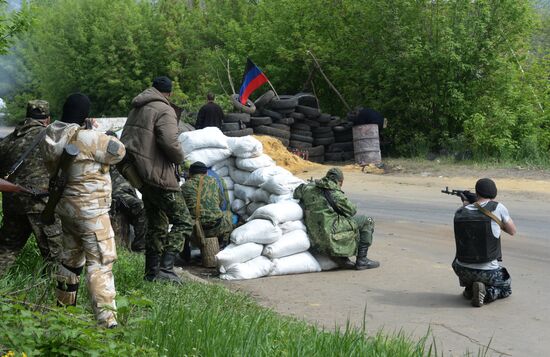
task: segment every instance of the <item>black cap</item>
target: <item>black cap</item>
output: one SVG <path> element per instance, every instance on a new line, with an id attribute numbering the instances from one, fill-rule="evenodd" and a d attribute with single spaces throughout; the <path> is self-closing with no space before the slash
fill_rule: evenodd
<path id="1" fill-rule="evenodd" d="M 195 162 L 190 166 L 189 171 L 190 174 L 203 174 L 207 173 L 207 166 L 202 162 L 198 161 L 196 162 Z"/>
<path id="2" fill-rule="evenodd" d="M 497 195 L 497 189 L 496 185 L 494 181 L 488 178 L 482 178 L 477 181 L 475 186 L 476 194 L 481 197 L 485 198 L 494 199 Z"/>
<path id="3" fill-rule="evenodd" d="M 171 93 L 172 91 L 172 81 L 166 76 L 159 76 L 159 77 L 154 78 L 152 86 L 158 90 L 159 92 L 166 93 Z"/>
<path id="4" fill-rule="evenodd" d="M 91 105 L 90 99 L 84 94 L 80 93 L 74 93 L 69 96 L 66 100 L 63 106 L 63 111 L 61 121 L 68 123 L 75 123 L 81 125 L 89 115 L 90 111 Z"/>

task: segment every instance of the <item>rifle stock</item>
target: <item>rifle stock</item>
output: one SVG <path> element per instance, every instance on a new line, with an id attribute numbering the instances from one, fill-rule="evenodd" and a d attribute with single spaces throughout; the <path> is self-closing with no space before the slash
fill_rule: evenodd
<path id="1" fill-rule="evenodd" d="M 34 189 L 21 186 L 17 184 L 12 183 L 4 179 L 0 179 L 0 192 L 4 192 L 19 193 L 31 195 L 35 197 L 43 197 L 48 195 L 48 193 L 44 191 L 38 191 Z"/>
<path id="2" fill-rule="evenodd" d="M 49 225 L 55 223 L 55 209 L 62 195 L 67 183 L 68 175 L 68 171 L 80 151 L 74 144 L 67 144 L 64 148 L 60 158 L 54 175 L 50 177 L 49 186 L 49 198 L 45 208 L 41 214 L 41 221 L 45 224 Z"/>

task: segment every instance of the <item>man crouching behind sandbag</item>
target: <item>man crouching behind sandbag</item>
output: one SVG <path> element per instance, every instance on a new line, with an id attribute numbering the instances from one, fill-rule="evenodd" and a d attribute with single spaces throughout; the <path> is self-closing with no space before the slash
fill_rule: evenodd
<path id="1" fill-rule="evenodd" d="M 355 205 L 346 197 L 341 189 L 344 178 L 343 172 L 337 168 L 331 168 L 324 178 L 297 187 L 294 193 L 294 198 L 299 199 L 304 210 L 305 220 L 313 251 L 328 255 L 337 262 L 340 268 L 361 270 L 379 267 L 380 263 L 367 258 L 368 250 L 372 243 L 374 228 L 374 219 L 363 215 L 355 215 L 357 210 Z M 348 257 L 357 255 L 355 265 Z"/>

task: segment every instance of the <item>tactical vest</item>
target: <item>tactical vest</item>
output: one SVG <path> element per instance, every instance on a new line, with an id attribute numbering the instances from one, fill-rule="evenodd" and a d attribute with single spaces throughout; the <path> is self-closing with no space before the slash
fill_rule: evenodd
<path id="1" fill-rule="evenodd" d="M 456 248 L 456 257 L 460 262 L 469 263 L 484 263 L 492 261 L 496 259 L 501 260 L 501 245 L 499 237 L 493 236 L 491 225 L 492 219 L 478 210 L 472 210 L 462 207 L 456 213 L 454 217 L 454 228 Z M 490 201 L 485 206 L 486 209 L 492 212 L 496 209 L 498 202 Z"/>

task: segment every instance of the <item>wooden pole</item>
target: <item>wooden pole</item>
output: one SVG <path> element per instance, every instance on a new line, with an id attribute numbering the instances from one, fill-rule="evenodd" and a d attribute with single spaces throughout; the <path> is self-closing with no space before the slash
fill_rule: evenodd
<path id="1" fill-rule="evenodd" d="M 279 99 L 280 99 L 280 98 L 271 82 L 270 82 L 268 78 L 267 82 L 275 94 L 276 98 Z"/>
<path id="2" fill-rule="evenodd" d="M 337 95 L 350 112 L 351 108 L 340 93 L 328 78 L 322 69 L 317 59 L 310 50 L 307 50 L 307 52 L 313 59 L 316 66 L 319 70 L 322 75 L 329 85 Z"/>

